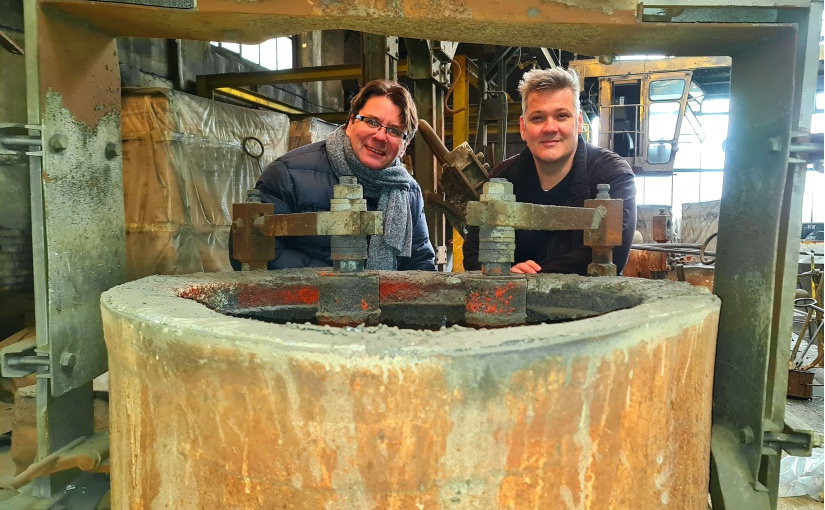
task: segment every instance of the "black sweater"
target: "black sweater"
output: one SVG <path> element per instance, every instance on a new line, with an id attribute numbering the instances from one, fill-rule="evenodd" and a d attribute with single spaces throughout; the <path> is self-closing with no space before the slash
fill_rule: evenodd
<path id="1" fill-rule="evenodd" d="M 620 275 L 626 264 L 636 227 L 636 191 L 633 172 L 625 160 L 613 152 L 588 143 L 580 137 L 571 172 L 558 185 L 546 192 L 541 187 L 532 153 L 528 149 L 498 165 L 490 177 L 506 178 L 513 184 L 516 201 L 546 205 L 583 207 L 584 200 L 597 197 L 597 184 L 610 183 L 610 198 L 623 198 L 623 218 L 622 245 L 613 249 L 613 261 Z M 541 266 L 542 272 L 586 275 L 587 267 L 592 259 L 590 248 L 583 245 L 583 231 L 538 231 L 516 230 L 515 264 L 532 260 Z M 470 270 L 477 270 L 482 267 L 478 259 L 478 227 L 469 227 L 464 246 L 464 268 Z"/>

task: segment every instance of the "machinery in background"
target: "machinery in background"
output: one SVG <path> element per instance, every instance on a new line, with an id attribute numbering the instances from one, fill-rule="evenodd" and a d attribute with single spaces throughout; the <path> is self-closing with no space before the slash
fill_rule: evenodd
<path id="1" fill-rule="evenodd" d="M 597 79 L 598 100 L 584 103 L 583 108 L 589 119 L 591 141 L 602 147 L 608 148 L 626 159 L 636 172 L 672 172 L 676 154 L 679 148 L 679 136 L 688 127 L 699 140 L 704 139 L 704 132 L 695 112 L 700 109 L 705 93 L 694 79 L 694 69 L 730 68 L 730 57 L 681 57 L 657 60 L 631 61 L 614 61 L 607 65 L 596 59 L 576 60 L 570 62 L 570 67 L 578 72 L 583 91 L 588 92 L 591 87 L 585 88 L 585 80 Z"/>

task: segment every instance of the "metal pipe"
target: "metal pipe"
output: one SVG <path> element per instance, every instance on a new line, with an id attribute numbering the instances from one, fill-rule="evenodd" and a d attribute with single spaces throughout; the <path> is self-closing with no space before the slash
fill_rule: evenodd
<path id="1" fill-rule="evenodd" d="M 817 152 L 821 154 L 823 150 L 823 145 L 810 143 L 808 144 L 791 144 L 789 147 L 789 153 L 815 153 Z"/>
<path id="2" fill-rule="evenodd" d="M 449 152 L 447 148 L 435 132 L 431 125 L 426 121 L 420 118 L 419 123 L 419 132 L 421 133 L 422 137 L 435 156 L 438 161 L 442 166 L 447 165 L 447 156 Z"/>
<path id="3" fill-rule="evenodd" d="M 42 139 L 38 136 L 24 136 L 14 136 L 0 137 L 0 144 L 14 146 L 42 146 Z"/>
<path id="4" fill-rule="evenodd" d="M 7 356 L 7 362 L 8 366 L 50 366 L 50 358 L 47 356 L 17 356 L 19 357 Z"/>

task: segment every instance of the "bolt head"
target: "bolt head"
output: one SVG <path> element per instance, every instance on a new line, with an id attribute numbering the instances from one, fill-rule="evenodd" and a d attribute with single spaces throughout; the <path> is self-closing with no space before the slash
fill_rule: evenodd
<path id="1" fill-rule="evenodd" d="M 754 439 L 754 435 L 753 431 L 750 426 L 746 426 L 740 430 L 739 439 L 740 437 L 740 442 L 745 444 L 749 444 L 753 443 Z"/>
<path id="2" fill-rule="evenodd" d="M 51 137 L 49 142 L 50 146 L 54 151 L 59 152 L 66 150 L 69 146 L 69 140 L 67 135 L 60 133 L 56 133 Z"/>
<path id="3" fill-rule="evenodd" d="M 72 353 L 68 352 L 63 352 L 60 357 L 60 364 L 62 368 L 68 369 L 72 369 L 76 365 L 77 359 L 76 355 Z"/>
<path id="4" fill-rule="evenodd" d="M 484 183 L 483 188 L 483 194 L 494 194 L 498 195 L 513 194 L 513 185 L 505 179 L 495 178 L 489 181 Z"/>
<path id="5" fill-rule="evenodd" d="M 121 154 L 120 145 L 114 142 L 107 142 L 105 149 L 105 157 L 108 159 L 113 159 Z"/>

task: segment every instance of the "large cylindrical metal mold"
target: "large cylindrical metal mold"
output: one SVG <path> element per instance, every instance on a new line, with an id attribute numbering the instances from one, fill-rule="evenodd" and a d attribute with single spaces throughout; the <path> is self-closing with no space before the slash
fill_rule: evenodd
<path id="1" fill-rule="evenodd" d="M 707 501 L 712 380 L 719 300 L 706 291 L 680 283 L 634 279 L 544 275 L 528 278 L 528 322 L 588 317 L 577 320 L 476 331 L 456 325 L 413 331 L 388 325 L 341 329 L 298 323 L 313 316 L 318 299 L 317 276 L 308 270 L 152 277 L 122 285 L 103 294 L 102 308 L 110 371 L 112 508 L 235 509 L 505 509 L 706 509 Z M 464 310 L 465 277 L 440 273 L 380 273 L 381 320 L 405 325 L 430 316 L 451 325 Z M 276 324 L 219 313 L 275 319 L 293 316 L 296 323 Z"/>

